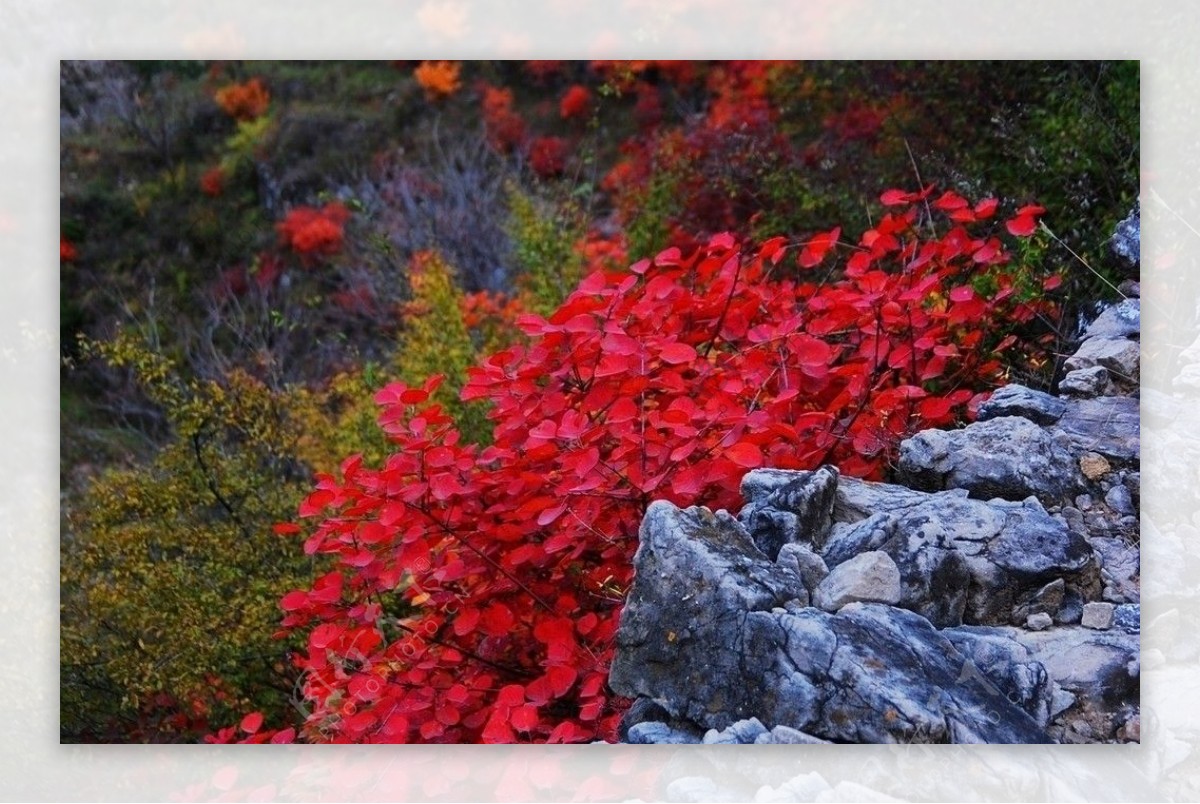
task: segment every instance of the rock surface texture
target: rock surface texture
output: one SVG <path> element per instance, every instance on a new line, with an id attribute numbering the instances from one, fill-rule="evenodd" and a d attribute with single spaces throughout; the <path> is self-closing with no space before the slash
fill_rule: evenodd
<path id="1" fill-rule="evenodd" d="M 923 431 L 901 445 L 897 486 L 842 477 L 830 466 L 813 471 L 755 470 L 742 479 L 743 508 L 736 514 L 653 502 L 642 523 L 634 579 L 621 620 L 610 684 L 615 691 L 635 699 L 621 730 L 624 740 L 645 743 L 996 742 L 1133 742 L 1140 736 L 1140 563 L 1139 300 L 1135 295 L 1103 311 L 1085 332 L 1055 395 L 1011 384 L 980 405 L 978 421 L 957 431 Z M 1119 237 L 1124 248 L 1138 239 L 1127 220 Z"/>

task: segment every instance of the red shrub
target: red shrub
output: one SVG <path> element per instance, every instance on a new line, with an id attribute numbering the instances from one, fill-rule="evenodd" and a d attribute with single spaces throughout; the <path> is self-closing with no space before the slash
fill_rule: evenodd
<path id="1" fill-rule="evenodd" d="M 298 512 L 316 526 L 277 525 L 280 534 L 303 533 L 305 553 L 330 557 L 336 568 L 281 599 L 285 628 L 307 632 L 307 649 L 298 661 L 310 714 L 300 728 L 302 739 L 367 742 L 571 742 L 613 738 L 624 704 L 605 687 L 619 609 L 630 581 L 638 525 L 650 499 L 733 508 L 741 475 L 755 466 L 810 468 L 830 461 L 852 476 L 880 477 L 900 438 L 921 428 L 950 423 L 1000 379 L 999 350 L 1013 348 L 1009 328 L 1038 312 L 1017 290 L 1021 271 L 1014 271 L 990 221 L 990 202 L 970 207 L 949 193 L 930 205 L 950 219 L 948 231 L 938 238 L 917 222 L 930 188 L 920 193 L 886 192 L 884 203 L 900 205 L 853 244 L 836 229 L 799 240 L 772 239 L 753 251 L 724 233 L 690 255 L 673 248 L 621 271 L 594 270 L 548 320 L 527 314 L 519 322 L 530 342 L 498 352 L 472 371 L 462 399 L 489 402 L 495 443 L 485 448 L 463 443 L 444 410 L 428 401 L 440 377 L 415 388 L 395 383 L 379 391 L 380 423 L 397 447 L 379 468 L 354 455 L 343 463 L 339 477 L 323 475 Z M 256 718 L 241 725 L 247 741 L 269 740 Z"/>
<path id="2" fill-rule="evenodd" d="M 327 255 L 334 254 L 341 250 L 344 233 L 344 225 L 349 216 L 349 210 L 340 202 L 332 202 L 319 209 L 308 207 L 298 207 L 292 210 L 277 227 L 282 243 L 303 256 L 320 254 Z"/>
<path id="3" fill-rule="evenodd" d="M 590 112 L 592 104 L 592 93 L 584 86 L 576 84 L 570 87 L 562 97 L 559 104 L 560 116 L 564 119 L 584 118 Z"/>
<path id="4" fill-rule="evenodd" d="M 222 194 L 224 187 L 225 175 L 223 169 L 219 166 L 207 170 L 200 178 L 199 183 L 201 191 L 207 195 L 212 197 L 216 197 Z"/>
<path id="5" fill-rule="evenodd" d="M 560 176 L 565 168 L 568 151 L 568 143 L 561 137 L 540 137 L 535 139 L 530 143 L 528 155 L 531 167 L 537 175 L 543 178 L 550 178 Z"/>
<path id="6" fill-rule="evenodd" d="M 642 82 L 635 87 L 637 98 L 634 109 L 634 117 L 640 128 L 652 128 L 660 123 L 662 119 L 662 104 L 658 89 L 652 85 Z"/>
<path id="7" fill-rule="evenodd" d="M 485 126 L 489 143 L 500 152 L 507 153 L 518 147 L 525 137 L 525 125 L 523 120 L 513 109 L 514 98 L 511 90 L 499 88 L 484 84 L 482 90 L 482 109 Z"/>
<path id="8" fill-rule="evenodd" d="M 257 77 L 243 84 L 233 84 L 225 86 L 216 92 L 215 99 L 219 106 L 229 115 L 238 120 L 252 120 L 264 114 L 269 106 L 270 95 Z"/>
<path id="9" fill-rule="evenodd" d="M 553 79 L 561 75 L 564 69 L 566 62 L 559 60 L 530 60 L 525 63 L 524 68 L 529 75 L 534 79 L 536 83 L 544 85 Z"/>

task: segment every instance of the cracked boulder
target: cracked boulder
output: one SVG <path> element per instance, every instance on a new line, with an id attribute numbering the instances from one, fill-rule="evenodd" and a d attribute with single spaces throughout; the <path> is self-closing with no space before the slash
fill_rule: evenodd
<path id="1" fill-rule="evenodd" d="M 1008 624 L 1014 607 L 1049 583 L 1061 579 L 1066 587 L 1089 600 L 1100 595 L 1099 575 L 1092 549 L 1085 538 L 1046 511 L 1034 497 L 1020 502 L 971 500 L 962 489 L 926 494 L 898 486 L 844 478 L 839 482 L 833 524 L 823 556 L 830 569 L 862 552 L 877 549 L 889 554 L 900 569 L 903 590 L 899 605 L 914 610 L 941 627 L 963 624 Z"/>
<path id="2" fill-rule="evenodd" d="M 643 522 L 634 563 L 636 574 L 621 620 L 610 683 L 618 694 L 651 700 L 672 719 L 719 732 L 753 718 L 767 731 L 783 726 L 814 739 L 841 742 L 1043 742 L 1053 689 L 1041 665 L 1021 661 L 997 662 L 988 668 L 985 684 L 967 671 L 967 658 L 925 618 L 913 612 L 878 603 L 849 603 L 833 614 L 806 605 L 808 594 L 796 570 L 770 561 L 736 518 L 698 508 L 681 510 L 666 502 L 652 503 Z"/>
<path id="3" fill-rule="evenodd" d="M 1083 485 L 1076 460 L 1049 432 L 1028 419 L 1018 416 L 1003 416 L 972 424 L 955 431 L 925 430 L 901 443 L 899 465 L 901 480 L 914 489 L 929 491 L 958 488 L 966 489 L 973 498 L 1021 500 L 1033 495 L 1045 500 L 1057 500 L 1071 497 Z"/>

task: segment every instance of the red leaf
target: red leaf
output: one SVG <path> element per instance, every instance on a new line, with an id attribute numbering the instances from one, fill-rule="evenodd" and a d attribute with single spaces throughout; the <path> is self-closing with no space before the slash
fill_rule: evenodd
<path id="1" fill-rule="evenodd" d="M 384 721 L 381 727 L 381 731 L 384 736 L 393 739 L 404 736 L 408 733 L 409 724 L 406 716 L 398 712 L 394 712 Z"/>
<path id="2" fill-rule="evenodd" d="M 829 251 L 836 243 L 842 229 L 838 227 L 828 232 L 816 235 L 806 244 L 799 257 L 799 264 L 806 268 L 813 267 L 821 262 Z"/>
<path id="3" fill-rule="evenodd" d="M 312 648 L 319 650 L 323 649 L 340 637 L 345 631 L 345 626 L 337 623 L 325 623 L 316 627 L 310 635 L 309 639 L 309 643 Z"/>
<path id="4" fill-rule="evenodd" d="M 434 446 L 425 453 L 425 462 L 427 466 L 434 468 L 440 468 L 453 465 L 455 461 L 455 456 L 454 451 L 447 447 L 443 446 Z"/>
<path id="5" fill-rule="evenodd" d="M 671 364 L 679 364 L 694 361 L 697 356 L 696 350 L 690 345 L 677 342 L 665 345 L 659 355 L 664 362 Z"/>
<path id="6" fill-rule="evenodd" d="M 502 603 L 495 603 L 489 605 L 483 612 L 480 622 L 484 633 L 493 636 L 506 636 L 515 624 L 515 619 L 510 609 Z"/>
<path id="7" fill-rule="evenodd" d="M 422 404 L 428 400 L 429 395 L 424 389 L 412 389 L 410 388 L 400 393 L 398 398 L 401 403 L 411 405 Z"/>
<path id="8" fill-rule="evenodd" d="M 538 525 L 543 527 L 550 524 L 559 518 L 568 507 L 568 503 L 564 500 L 560 505 L 549 508 L 541 512 L 536 519 Z"/>
<path id="9" fill-rule="evenodd" d="M 789 337 L 788 342 L 794 360 L 803 366 L 826 366 L 832 361 L 833 351 L 829 344 L 822 340 L 806 334 L 800 334 Z"/>
<path id="10" fill-rule="evenodd" d="M 518 684 L 510 684 L 500 689 L 496 700 L 498 705 L 510 708 L 519 707 L 525 703 L 525 690 L 523 686 Z"/>
<path id="11" fill-rule="evenodd" d="M 920 401 L 917 406 L 917 412 L 924 419 L 936 422 L 948 416 L 952 408 L 952 403 L 947 399 L 940 397 L 929 397 Z"/>
<path id="12" fill-rule="evenodd" d="M 989 198 L 981 201 L 974 207 L 974 211 L 979 219 L 986 219 L 991 217 L 996 211 L 999 201 L 995 198 Z"/>
<path id="13" fill-rule="evenodd" d="M 964 208 L 968 206 L 967 200 L 952 191 L 945 191 L 942 196 L 932 203 L 933 207 L 943 211 L 950 211 Z"/>
<path id="14" fill-rule="evenodd" d="M 537 726 L 538 720 L 537 707 L 531 704 L 525 704 L 513 711 L 510 717 L 510 721 L 513 727 L 520 731 L 525 732 L 531 731 Z"/>
<path id="15" fill-rule="evenodd" d="M 993 238 L 987 242 L 973 253 L 973 260 L 977 263 L 983 263 L 991 261 L 1000 253 L 1000 242 Z"/>
<path id="16" fill-rule="evenodd" d="M 239 728 L 249 734 L 254 734 L 259 730 L 263 722 L 263 715 L 259 712 L 252 712 L 244 717 L 241 721 Z"/>
<path id="17" fill-rule="evenodd" d="M 283 535 L 289 535 L 299 533 L 301 532 L 301 528 L 299 525 L 292 523 L 278 523 L 273 526 L 273 530 L 276 534 Z"/>
<path id="18" fill-rule="evenodd" d="M 430 491 L 433 497 L 438 500 L 445 500 L 454 495 L 461 493 L 464 489 L 456 477 L 447 473 L 433 475 L 429 480 L 429 485 Z"/>
<path id="19" fill-rule="evenodd" d="M 460 722 L 461 718 L 461 714 L 457 708 L 451 705 L 444 705 L 436 708 L 435 716 L 439 722 L 446 726 L 453 726 Z"/>
<path id="20" fill-rule="evenodd" d="M 785 254 L 786 250 L 787 238 L 780 236 L 771 238 L 763 243 L 759 251 L 759 257 L 763 259 L 768 259 L 774 264 L 778 264 Z"/>
<path id="21" fill-rule="evenodd" d="M 464 608 L 454 620 L 453 629 L 455 634 L 459 636 L 464 636 L 474 631 L 481 618 L 481 614 L 478 608 Z"/>
<path id="22" fill-rule="evenodd" d="M 574 683 L 577 677 L 577 672 L 573 668 L 563 665 L 556 665 L 550 667 L 547 671 L 546 676 L 550 684 L 555 697 L 560 697 L 564 696 Z"/>
<path id="23" fill-rule="evenodd" d="M 750 469 L 757 468 L 763 465 L 763 457 L 760 447 L 746 442 L 738 442 L 724 451 L 724 455 L 736 465 Z"/>
<path id="24" fill-rule="evenodd" d="M 975 290 L 969 285 L 963 285 L 951 289 L 948 295 L 951 300 L 957 302 L 965 302 L 975 298 Z"/>
<path id="25" fill-rule="evenodd" d="M 280 602 L 281 609 L 285 611 L 294 611 L 303 608 L 308 604 L 309 598 L 308 593 L 300 590 L 295 590 L 284 595 Z"/>
<path id="26" fill-rule="evenodd" d="M 880 197 L 881 203 L 886 206 L 894 206 L 907 204 L 914 200 L 916 196 L 914 194 L 905 192 L 897 189 L 891 189 L 884 192 Z"/>
<path id="27" fill-rule="evenodd" d="M 280 731 L 270 738 L 270 743 L 275 744 L 289 744 L 294 742 L 296 733 L 294 728 L 289 727 Z"/>
<path id="28" fill-rule="evenodd" d="M 1006 222 L 1006 227 L 1010 234 L 1019 237 L 1027 237 L 1032 235 L 1036 229 L 1036 222 L 1032 215 L 1018 215 L 1018 216 Z"/>

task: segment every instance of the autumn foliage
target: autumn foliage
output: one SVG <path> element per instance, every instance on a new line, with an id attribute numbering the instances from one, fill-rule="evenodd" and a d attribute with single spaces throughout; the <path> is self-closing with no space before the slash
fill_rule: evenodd
<path id="1" fill-rule="evenodd" d="M 483 119 L 488 140 L 491 145 L 499 151 L 507 153 L 518 147 L 525 137 L 525 122 L 514 108 L 514 97 L 511 90 L 485 85 L 481 89 L 481 103 Z"/>
<path id="2" fill-rule="evenodd" d="M 225 113 L 240 121 L 252 120 L 266 113 L 271 97 L 259 78 L 254 78 L 244 83 L 228 85 L 218 90 L 214 96 L 217 103 Z"/>
<path id="3" fill-rule="evenodd" d="M 459 76 L 461 67 L 457 62 L 445 61 L 423 61 L 414 71 L 414 77 L 419 85 L 424 89 L 428 98 L 432 100 L 437 100 L 450 96 L 459 90 L 461 86 Z"/>
<path id="4" fill-rule="evenodd" d="M 858 477 L 881 477 L 899 440 L 917 430 L 954 421 L 1001 379 L 1001 357 L 1036 347 L 1006 334 L 1046 306 L 1025 291 L 1023 273 L 998 237 L 992 199 L 973 205 L 951 191 L 935 197 L 932 187 L 916 192 L 889 191 L 879 224 L 850 242 L 836 228 L 801 239 L 774 238 L 756 247 L 722 233 L 689 254 L 673 248 L 619 271 L 593 269 L 553 315 L 519 319 L 530 342 L 500 351 L 472 370 L 461 399 L 490 405 L 494 441 L 486 449 L 464 441 L 441 405 L 429 403 L 442 379 L 388 385 L 375 396 L 395 451 L 376 467 L 350 456 L 337 475 L 323 475 L 298 511 L 304 523 L 276 526 L 282 538 L 302 538 L 305 553 L 333 560 L 333 570 L 281 599 L 285 630 L 308 635 L 298 662 L 309 712 L 296 737 L 316 742 L 571 742 L 613 738 L 624 704 L 605 687 L 620 605 L 631 578 L 631 559 L 642 514 L 651 499 L 733 508 L 739 477 L 754 467 L 809 468 L 829 462 Z M 945 232 L 934 237 L 920 217 L 928 200 Z M 250 739 L 274 739 L 255 722 Z M 217 739 L 238 738 L 231 728 Z"/>
<path id="5" fill-rule="evenodd" d="M 570 87 L 562 97 L 560 101 L 560 116 L 564 119 L 572 119 L 584 117 L 590 111 L 593 102 L 591 90 L 584 86 L 576 84 Z"/>
<path id="6" fill-rule="evenodd" d="M 201 177 L 199 181 L 200 188 L 203 193 L 211 197 L 217 197 L 221 195 L 224 189 L 226 179 L 225 172 L 219 165 L 206 171 Z"/>
<path id="7" fill-rule="evenodd" d="M 298 207 L 289 212 L 285 219 L 277 225 L 280 241 L 286 246 L 302 256 L 335 254 L 341 250 L 344 234 L 344 225 L 349 217 L 349 210 L 339 202 L 331 202 L 318 209 L 305 206 Z"/>

